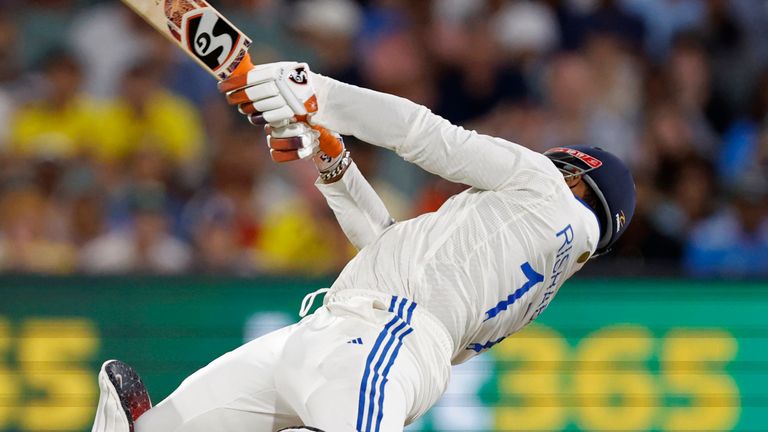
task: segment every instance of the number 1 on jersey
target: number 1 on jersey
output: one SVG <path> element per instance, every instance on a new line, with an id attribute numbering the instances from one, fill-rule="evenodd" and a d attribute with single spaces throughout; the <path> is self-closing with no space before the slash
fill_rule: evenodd
<path id="1" fill-rule="evenodd" d="M 533 269 L 529 262 L 526 262 L 521 265 L 521 269 L 527 280 L 523 285 L 512 293 L 505 299 L 501 301 L 494 307 L 486 311 L 486 316 L 484 322 L 493 318 L 513 304 L 522 297 L 534 286 L 539 283 L 543 282 L 544 277 Z"/>

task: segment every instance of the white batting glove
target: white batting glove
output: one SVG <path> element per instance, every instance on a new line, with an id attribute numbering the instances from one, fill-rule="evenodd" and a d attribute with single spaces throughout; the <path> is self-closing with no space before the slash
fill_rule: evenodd
<path id="1" fill-rule="evenodd" d="M 342 137 L 337 133 L 315 126 L 311 126 L 303 122 L 299 122 L 280 127 L 266 126 L 267 141 L 273 161 L 281 163 L 312 157 L 323 181 L 332 182 L 339 178 L 350 164 L 349 152 L 346 151 Z"/>
<path id="2" fill-rule="evenodd" d="M 306 63 L 290 62 L 279 62 L 256 66 L 245 74 L 237 75 L 219 83 L 219 90 L 226 95 L 226 99 L 230 105 L 237 105 L 240 112 L 248 117 L 251 123 L 258 125 L 269 124 L 273 126 L 284 126 L 292 122 L 301 121 L 307 121 L 309 117 L 317 111 L 317 100 L 314 89 L 310 80 L 310 69 Z"/>

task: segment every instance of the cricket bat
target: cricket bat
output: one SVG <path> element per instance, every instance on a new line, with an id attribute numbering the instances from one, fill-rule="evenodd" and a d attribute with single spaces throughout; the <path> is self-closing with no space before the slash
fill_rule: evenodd
<path id="1" fill-rule="evenodd" d="M 248 51 L 252 41 L 204 0 L 121 0 L 166 37 L 175 43 L 206 70 L 219 80 L 223 80 L 232 76 L 246 73 L 253 67 Z"/>
<path id="2" fill-rule="evenodd" d="M 246 74 L 253 66 L 248 51 L 252 41 L 204 0 L 121 0 L 166 37 L 175 43 L 206 70 L 219 80 L 224 80 L 234 75 Z M 312 127 L 319 132 L 320 149 L 330 149 L 338 147 L 336 138 L 325 129 L 319 126 Z M 295 116 L 296 121 L 307 122 L 307 115 Z M 306 157 L 312 156 L 313 153 L 307 152 Z"/>

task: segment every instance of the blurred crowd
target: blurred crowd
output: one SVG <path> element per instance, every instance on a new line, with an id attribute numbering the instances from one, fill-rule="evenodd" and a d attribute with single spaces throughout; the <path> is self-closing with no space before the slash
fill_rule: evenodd
<path id="1" fill-rule="evenodd" d="M 613 151 L 630 164 L 637 182 L 638 208 L 629 230 L 612 255 L 596 261 L 647 273 L 663 267 L 696 276 L 768 276 L 768 0 L 223 0 L 211 2 L 255 40 L 251 52 L 254 62 L 303 59 L 316 71 L 355 84 L 400 95 L 427 106 L 452 122 L 541 151 L 554 146 L 587 144 Z M 337 272 L 355 253 L 337 226 L 321 195 L 312 187 L 317 175 L 312 164 L 300 162 L 278 166 L 270 162 L 262 131 L 240 119 L 216 92 L 215 81 L 116 0 L 0 0 L 0 271 L 54 274 L 85 273 L 221 273 L 246 275 L 270 273 L 316 275 Z M 465 188 L 434 177 L 376 147 L 348 138 L 352 155 L 398 220 L 436 209 L 451 195 Z"/>

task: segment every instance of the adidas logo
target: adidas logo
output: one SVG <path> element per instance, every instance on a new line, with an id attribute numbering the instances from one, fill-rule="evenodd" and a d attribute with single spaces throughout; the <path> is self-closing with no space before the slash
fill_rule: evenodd
<path id="1" fill-rule="evenodd" d="M 347 341 L 347 344 L 358 344 L 362 345 L 363 343 L 362 339 L 358 337 L 358 338 Z"/>

